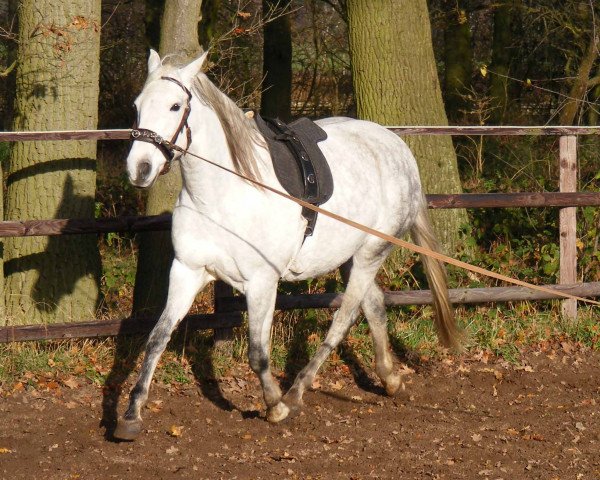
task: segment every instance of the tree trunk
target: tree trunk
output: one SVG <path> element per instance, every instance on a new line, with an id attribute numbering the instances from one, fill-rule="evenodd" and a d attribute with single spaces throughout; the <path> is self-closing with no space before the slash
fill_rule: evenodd
<path id="1" fill-rule="evenodd" d="M 428 11 L 426 0 L 416 0 L 409 2 L 400 2 L 392 0 L 380 0 L 376 9 L 369 0 L 348 0 L 349 35 L 353 77 L 358 116 L 385 125 L 447 125 L 433 51 Z M 427 193 L 460 193 L 461 188 L 456 159 L 451 138 L 444 136 L 406 136 L 406 141 L 415 155 L 420 169 L 422 182 Z M 468 222 L 465 210 L 457 209 L 432 215 L 438 236 L 447 251 L 453 252 L 459 244 L 459 228 Z"/>
<path id="2" fill-rule="evenodd" d="M 167 297 L 169 272 L 174 255 L 169 232 L 150 232 L 139 235 L 139 253 L 135 284 L 133 312 L 137 314 L 158 314 L 164 307 Z M 202 51 L 198 37 L 198 25 L 201 19 L 201 10 L 202 0 L 166 0 L 161 25 L 160 55 L 176 54 L 175 60 L 184 62 L 196 58 Z M 172 212 L 175 203 L 182 186 L 181 174 L 178 164 L 168 174 L 161 176 L 149 192 L 146 208 L 146 215 L 155 215 Z"/>
<path id="3" fill-rule="evenodd" d="M 261 114 L 267 117 L 275 117 L 287 122 L 291 117 L 291 94 L 292 72 L 292 49 L 291 28 L 289 15 L 285 13 L 289 7 L 289 1 L 273 0 L 263 0 L 263 15 L 276 17 L 264 25 L 263 64 L 263 76 L 264 80 L 261 98 Z"/>
<path id="4" fill-rule="evenodd" d="M 97 124 L 100 30 L 100 0 L 87 1 L 79 0 L 22 0 L 19 12 L 19 41 L 14 130 L 95 129 Z M 6 324 L 88 320 L 96 314 L 99 297 L 100 261 L 96 235 L 12 238 L 5 241 L 5 264 Z M 94 217 L 96 143 L 92 141 L 67 141 L 45 142 L 35 141 L 14 144 L 7 183 L 6 220 Z"/>
<path id="5" fill-rule="evenodd" d="M 465 110 L 468 106 L 465 97 L 469 92 L 473 67 L 473 53 L 471 43 L 471 36 L 467 13 L 465 9 L 465 0 L 446 0 L 445 5 L 447 14 L 446 29 L 444 33 L 444 61 L 445 65 L 444 88 L 444 93 L 447 116 L 452 123 L 458 123 L 467 116 Z"/>
<path id="6" fill-rule="evenodd" d="M 215 29 L 218 19 L 218 14 L 222 0 L 202 0 L 202 8 L 201 12 L 202 18 L 199 29 L 199 40 L 202 46 L 205 50 L 209 48 L 215 37 Z"/>
<path id="7" fill-rule="evenodd" d="M 142 88 L 145 80 L 141 74 L 147 66 L 148 44 L 145 32 L 145 21 L 147 16 L 146 5 L 147 0 L 130 0 L 125 3 L 121 0 L 103 0 L 102 5 L 102 20 L 103 24 L 101 44 L 100 95 L 100 113 L 99 122 L 100 128 L 130 128 L 135 118 L 134 97 Z M 118 165 L 112 164 L 107 167 L 102 166 L 98 169 L 109 168 L 109 174 L 123 174 L 123 160 L 129 147 L 125 142 L 107 142 L 101 145 L 100 155 L 108 150 L 115 153 L 106 156 L 111 160 L 116 160 Z"/>
<path id="8" fill-rule="evenodd" d="M 588 86 L 594 65 L 599 56 L 600 43 L 597 36 L 592 35 L 583 57 L 581 61 L 574 80 L 567 100 L 561 111 L 559 119 L 560 125 L 572 125 L 574 124 L 581 106 L 581 102 L 584 98 L 588 90 Z"/>
<path id="9" fill-rule="evenodd" d="M 597 67 L 595 76 L 588 83 L 588 87 L 591 88 L 590 97 L 590 101 L 594 103 L 598 103 L 600 99 L 600 66 Z M 588 108 L 588 125 L 593 126 L 599 126 L 600 114 L 596 108 Z"/>
<path id="10" fill-rule="evenodd" d="M 510 48 L 512 40 L 511 30 L 512 28 L 512 17 L 514 13 L 516 0 L 501 0 L 495 8 L 494 16 L 492 52 L 492 61 L 490 67 L 491 72 L 490 83 L 490 95 L 492 99 L 492 104 L 493 110 L 490 117 L 490 123 L 497 125 L 502 124 L 509 101 L 509 91 L 508 80 L 506 77 L 509 73 L 511 54 Z"/>
<path id="11" fill-rule="evenodd" d="M 7 39 L 0 39 L 0 46 L 4 52 L 2 66 L 0 67 L 2 71 L 2 77 L 9 77 L 2 79 L 5 81 L 0 82 L 0 130 L 10 130 L 12 126 L 11 122 L 14 97 L 14 60 L 16 56 L 16 47 L 14 41 Z M 14 6 L 7 0 L 0 1 L 0 25 L 8 31 L 10 31 L 10 24 L 11 14 L 14 14 Z M 8 144 L 0 145 L 0 178 L 3 178 L 2 165 L 8 163 L 10 153 Z M 0 254 L 0 292 L 5 292 L 3 258 Z M 4 188 L 0 192 L 0 218 L 4 219 Z M 5 319 L 5 300 L 4 295 L 0 295 L 0 313 Z M 0 252 L 4 251 L 4 239 L 0 238 Z M 0 325 L 3 323 L 0 319 Z"/>

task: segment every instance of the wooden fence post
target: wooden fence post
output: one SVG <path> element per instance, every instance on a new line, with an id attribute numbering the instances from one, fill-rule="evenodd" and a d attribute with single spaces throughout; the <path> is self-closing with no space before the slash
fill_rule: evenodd
<path id="1" fill-rule="evenodd" d="M 227 313 L 232 312 L 232 316 L 240 317 L 237 320 L 240 325 L 242 322 L 242 313 L 236 311 L 230 307 L 226 306 L 222 301 L 223 298 L 232 297 L 234 292 L 233 288 L 221 281 L 214 281 L 214 309 L 215 313 Z M 233 332 L 233 328 L 229 327 L 223 328 L 214 328 L 213 333 L 213 338 L 215 347 L 222 349 L 226 348 L 234 338 Z"/>
<path id="2" fill-rule="evenodd" d="M 573 284 L 577 282 L 577 257 L 576 234 L 576 208 L 572 207 L 560 208 L 559 219 L 560 245 L 560 261 L 559 284 Z M 573 135 L 560 136 L 559 145 L 560 149 L 559 156 L 559 186 L 560 192 L 577 192 L 577 136 Z M 577 300 L 568 299 L 562 301 L 561 311 L 564 317 L 571 320 L 577 320 Z"/>

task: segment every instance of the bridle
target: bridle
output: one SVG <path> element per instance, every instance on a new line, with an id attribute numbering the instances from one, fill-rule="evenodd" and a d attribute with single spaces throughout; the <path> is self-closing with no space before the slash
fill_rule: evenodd
<path id="1" fill-rule="evenodd" d="M 167 162 L 160 173 L 165 175 L 170 169 L 176 151 L 183 153 L 187 151 L 192 142 L 191 135 L 191 130 L 188 124 L 188 120 L 191 110 L 191 104 L 192 94 L 189 89 L 178 80 L 172 77 L 162 76 L 160 78 L 174 83 L 183 89 L 188 96 L 186 105 L 180 122 L 171 140 L 167 140 L 153 131 L 145 128 L 137 128 L 137 121 L 130 133 L 132 141 L 141 141 L 154 144 L 161 152 L 164 156 Z M 185 128 L 187 143 L 185 149 L 179 147 L 175 144 L 179 136 Z"/>

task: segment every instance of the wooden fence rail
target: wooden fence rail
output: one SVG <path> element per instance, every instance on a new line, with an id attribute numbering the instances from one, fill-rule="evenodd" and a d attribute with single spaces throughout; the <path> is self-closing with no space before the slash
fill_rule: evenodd
<path id="1" fill-rule="evenodd" d="M 156 318 L 129 318 L 122 320 L 102 320 L 42 325 L 9 326 L 0 328 L 0 343 L 23 341 L 58 339 L 91 338 L 131 334 L 144 334 L 149 332 L 156 323 Z M 500 302 L 549 300 L 561 298 L 557 295 L 532 290 L 522 287 L 491 287 L 487 288 L 470 288 L 450 289 L 450 299 L 455 304 L 472 304 Z M 240 313 L 246 310 L 245 298 L 241 296 L 228 296 L 221 299 L 222 308 L 232 310 L 228 312 L 217 312 L 212 314 L 190 315 L 185 318 L 179 328 L 186 330 L 213 329 L 221 335 L 228 330 L 241 324 Z M 276 309 L 281 310 L 339 308 L 343 297 L 342 293 L 322 293 L 324 294 L 277 295 Z M 385 292 L 385 306 L 424 305 L 433 303 L 430 290 L 416 290 L 414 291 L 401 291 Z M 592 282 L 584 284 L 564 285 L 548 285 L 550 289 L 579 296 L 600 296 L 600 282 Z"/>
<path id="2" fill-rule="evenodd" d="M 116 232 L 125 232 L 162 231 L 171 229 L 171 214 L 166 214 L 151 216 L 127 216 L 110 218 L 88 219 L 61 219 L 18 221 L 0 221 L 0 237 L 49 236 L 79 234 L 92 234 Z M 430 194 L 426 195 L 429 208 L 433 209 L 472 208 L 524 208 L 600 206 L 600 192 L 577 192 L 573 193 L 553 192 L 541 193 L 502 193 L 480 194 Z"/>
<path id="3" fill-rule="evenodd" d="M 536 135 L 560 135 L 560 192 L 469 194 L 427 194 L 429 208 L 490 208 L 555 207 L 561 209 L 560 239 L 561 255 L 560 285 L 547 286 L 552 289 L 584 297 L 600 297 L 600 282 L 576 284 L 576 250 L 574 246 L 575 230 L 575 207 L 600 206 L 600 192 L 575 192 L 573 180 L 576 176 L 577 152 L 576 135 L 600 135 L 600 127 L 479 127 L 430 127 L 387 127 L 397 135 L 502 135 L 513 136 Z M 133 232 L 167 230 L 171 229 L 171 215 L 92 219 L 68 219 L 13 221 L 0 222 L 0 237 L 93 234 L 113 232 Z M 121 320 L 79 322 L 63 324 L 12 326 L 0 328 L 0 342 L 107 336 L 147 332 L 155 325 L 156 319 L 127 319 Z M 224 332 L 241 323 L 241 311 L 246 309 L 244 297 L 232 295 L 231 290 L 217 287 L 214 314 L 188 316 L 182 324 L 189 329 L 213 328 L 222 337 L 228 337 Z M 459 304 L 551 299 L 557 297 L 521 287 L 495 287 L 487 288 L 452 289 L 450 293 L 453 302 Z M 0 132 L 0 141 L 83 140 L 128 140 L 130 135 L 130 129 L 102 130 L 39 132 Z M 278 295 L 277 308 L 283 310 L 313 308 L 338 308 L 343 294 L 315 294 L 311 295 Z M 391 306 L 431 303 L 431 292 L 423 291 L 385 292 L 386 305 Z M 576 302 L 563 301 L 563 314 L 573 318 L 576 314 Z"/>
<path id="4" fill-rule="evenodd" d="M 600 135 L 600 127 L 545 126 L 456 126 L 391 126 L 387 128 L 399 135 L 442 135 L 465 136 L 551 136 L 574 135 Z M 84 130 L 50 131 L 12 132 L 0 132 L 0 142 L 31 141 L 60 140 L 130 140 L 131 129 L 115 129 L 111 130 Z"/>

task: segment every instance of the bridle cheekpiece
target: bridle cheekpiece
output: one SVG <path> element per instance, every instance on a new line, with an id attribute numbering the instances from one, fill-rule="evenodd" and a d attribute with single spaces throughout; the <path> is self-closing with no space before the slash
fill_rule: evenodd
<path id="1" fill-rule="evenodd" d="M 185 85 L 178 80 L 172 77 L 162 76 L 161 79 L 173 82 L 184 90 L 188 97 L 186 105 L 180 122 L 171 140 L 167 140 L 153 131 L 145 128 L 137 128 L 137 122 L 131 131 L 131 137 L 132 141 L 141 141 L 154 144 L 161 152 L 165 157 L 167 162 L 160 173 L 165 174 L 170 170 L 172 162 L 175 156 L 175 152 L 186 153 L 190 146 L 192 141 L 191 136 L 191 130 L 188 124 L 188 120 L 191 110 L 191 105 L 192 93 Z M 176 140 L 185 128 L 187 143 L 185 149 L 176 145 Z"/>

